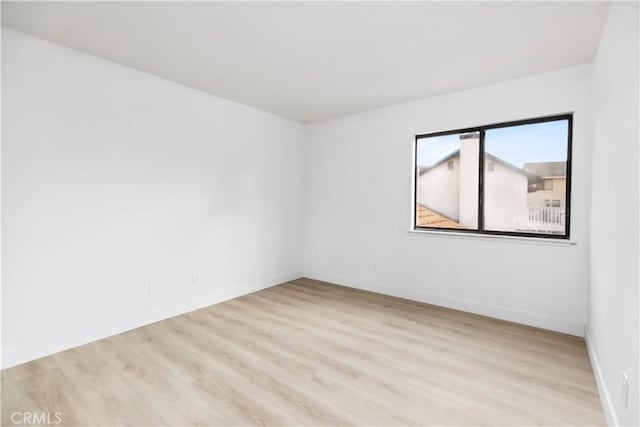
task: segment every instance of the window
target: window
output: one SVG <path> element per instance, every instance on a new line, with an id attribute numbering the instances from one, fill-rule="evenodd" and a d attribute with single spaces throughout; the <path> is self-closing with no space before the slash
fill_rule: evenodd
<path id="1" fill-rule="evenodd" d="M 569 239 L 570 186 L 572 114 L 557 116 L 490 125 L 461 130 L 448 131 L 416 136 L 415 155 L 415 214 L 414 228 L 477 233 Z"/>

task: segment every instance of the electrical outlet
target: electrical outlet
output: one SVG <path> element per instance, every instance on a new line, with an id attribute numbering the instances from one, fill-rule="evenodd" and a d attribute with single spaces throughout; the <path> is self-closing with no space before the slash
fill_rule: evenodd
<path id="1" fill-rule="evenodd" d="M 193 274 L 192 272 L 192 285 L 195 286 L 199 284 L 199 279 L 198 274 L 194 272 Z"/>
<path id="2" fill-rule="evenodd" d="M 629 392 L 628 380 L 628 376 L 626 372 L 622 372 L 622 398 L 623 404 L 625 408 L 628 408 Z"/>

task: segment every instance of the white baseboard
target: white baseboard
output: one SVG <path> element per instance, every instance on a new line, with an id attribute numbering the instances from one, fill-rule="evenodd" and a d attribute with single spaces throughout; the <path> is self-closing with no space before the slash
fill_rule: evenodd
<path id="1" fill-rule="evenodd" d="M 585 339 L 588 352 L 595 378 L 601 402 L 608 426 L 613 427 L 619 425 L 612 401 L 611 402 L 610 394 L 608 390 L 594 349 L 590 337 L 588 328 L 585 328 Z"/>
<path id="2" fill-rule="evenodd" d="M 580 337 L 584 336 L 585 323 L 552 318 L 545 314 L 522 311 L 480 302 L 431 294 L 413 289 L 399 289 L 379 284 L 369 283 L 363 284 L 333 276 L 313 273 L 304 276 L 314 279 L 391 296 L 402 298 L 481 315 L 563 333 Z"/>
<path id="3" fill-rule="evenodd" d="M 142 311 L 108 319 L 100 323 L 87 325 L 70 330 L 59 331 L 60 333 L 35 342 L 28 343 L 18 347 L 6 349 L 2 349 L 1 369 L 5 369 L 43 357 L 86 344 L 150 324 L 241 296 L 277 285 L 287 281 L 297 279 L 299 275 L 295 277 L 289 277 L 272 283 L 260 284 L 255 284 L 233 289 L 235 292 L 205 296 L 201 295 L 193 295 L 180 301 L 174 301 L 169 304 L 158 305 Z"/>

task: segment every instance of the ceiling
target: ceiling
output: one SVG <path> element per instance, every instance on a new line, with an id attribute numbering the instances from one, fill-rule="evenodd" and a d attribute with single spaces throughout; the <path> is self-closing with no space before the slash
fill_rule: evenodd
<path id="1" fill-rule="evenodd" d="M 595 2 L 234 2 L 12 2 L 2 1 L 2 25 L 235 101 L 302 122 L 316 121 L 347 114 L 590 62 L 593 58 L 608 9 L 608 3 Z"/>

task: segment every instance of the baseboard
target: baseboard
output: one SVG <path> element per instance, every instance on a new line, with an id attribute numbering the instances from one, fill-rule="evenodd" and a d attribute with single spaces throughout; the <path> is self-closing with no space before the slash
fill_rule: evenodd
<path id="1" fill-rule="evenodd" d="M 113 318 L 108 321 L 89 325 L 71 330 L 66 330 L 54 336 L 14 348 L 7 349 L 3 348 L 1 364 L 1 369 L 5 369 L 86 344 L 173 317 L 271 287 L 300 277 L 296 276 L 264 284 L 254 284 L 240 288 L 240 292 L 213 295 L 209 296 L 195 295 L 178 302 L 173 302 L 169 305 L 160 305 L 122 317 Z"/>
<path id="2" fill-rule="evenodd" d="M 585 340 L 588 352 L 595 378 L 601 402 L 608 426 L 612 427 L 619 425 L 617 417 L 611 400 L 609 391 L 608 390 L 594 349 L 590 337 L 588 328 L 585 328 Z"/>
<path id="3" fill-rule="evenodd" d="M 319 274 L 304 274 L 309 278 L 382 294 L 430 304 L 499 319 L 567 334 L 580 337 L 584 336 L 585 323 L 556 319 L 540 313 L 526 312 L 480 302 L 431 294 L 412 289 L 399 289 L 375 283 L 359 283 L 334 276 Z"/>
<path id="4" fill-rule="evenodd" d="M 112 319 L 108 322 L 90 325 L 70 331 L 65 331 L 59 335 L 15 348 L 3 349 L 1 364 L 2 369 L 11 367 L 124 332 L 182 314 L 270 287 L 298 277 L 291 277 L 272 283 L 248 287 L 237 293 L 220 296 L 216 295 L 205 299 L 200 296 L 186 299 L 177 304 L 155 307 L 139 312 L 125 319 Z M 554 320 L 538 314 L 519 311 L 472 301 L 435 295 L 413 290 L 400 290 L 378 285 L 360 284 L 334 277 L 316 274 L 317 275 L 305 275 L 310 278 L 383 294 L 431 304 L 537 327 L 583 337 L 586 329 L 582 323 Z M 588 347 L 595 372 L 597 363 L 590 347 Z M 601 379 L 596 375 L 599 389 L 603 383 Z M 605 396 L 603 391 L 600 396 Z"/>

